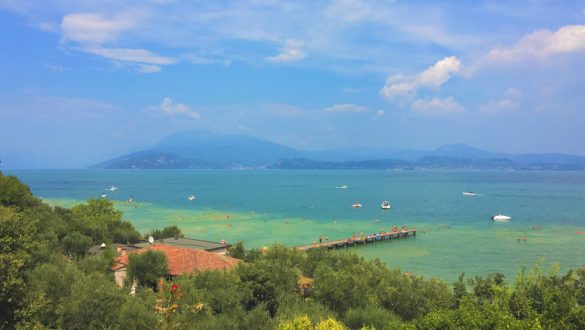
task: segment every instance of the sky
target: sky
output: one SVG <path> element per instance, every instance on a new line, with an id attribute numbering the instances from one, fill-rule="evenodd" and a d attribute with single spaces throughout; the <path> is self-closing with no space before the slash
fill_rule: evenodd
<path id="1" fill-rule="evenodd" d="M 444 144 L 463 143 L 487 150 L 512 153 L 551 152 L 585 155 L 585 1 L 388 1 L 335 0 L 331 1 L 283 1 L 261 0 L 244 1 L 118 0 L 0 0 L 0 155 L 5 167 L 83 167 L 151 146 L 169 134 L 185 130 L 202 129 L 227 134 L 245 134 L 304 150 L 361 148 L 384 149 L 434 149 Z"/>

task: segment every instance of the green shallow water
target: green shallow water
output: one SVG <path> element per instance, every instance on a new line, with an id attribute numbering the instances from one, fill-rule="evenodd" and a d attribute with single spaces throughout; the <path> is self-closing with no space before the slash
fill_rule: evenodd
<path id="1" fill-rule="evenodd" d="M 247 247 L 259 247 L 278 242 L 293 246 L 309 244 L 321 235 L 336 239 L 346 238 L 355 232 L 372 233 L 405 223 L 418 229 L 416 237 L 361 246 L 349 249 L 369 259 L 377 258 L 390 266 L 421 275 L 453 281 L 462 271 L 469 275 L 484 275 L 490 272 L 503 272 L 510 280 L 523 265 L 530 267 L 542 259 L 545 266 L 558 262 L 563 270 L 585 266 L 585 235 L 575 234 L 585 230 L 585 172 L 392 172 L 370 171 L 86 171 L 17 171 L 6 173 L 16 175 L 32 187 L 33 192 L 51 204 L 69 206 L 100 194 L 110 185 L 118 185 L 119 191 L 108 192 L 108 197 L 141 232 L 174 224 L 182 228 L 187 236 L 211 240 L 244 241 Z M 510 214 L 513 219 L 508 223 L 494 223 L 488 218 L 495 213 Z M 380 210 L 379 203 L 385 199 L 391 200 L 393 208 L 389 211 Z M 462 196 L 461 191 L 478 191 L 478 196 Z M 191 193 L 197 194 L 197 200 L 190 202 L 185 199 Z M 365 205 L 360 209 L 350 208 L 355 201 Z M 349 189 L 335 189 L 342 185 L 349 185 Z M 132 204 L 125 200 L 131 196 L 135 199 Z"/>

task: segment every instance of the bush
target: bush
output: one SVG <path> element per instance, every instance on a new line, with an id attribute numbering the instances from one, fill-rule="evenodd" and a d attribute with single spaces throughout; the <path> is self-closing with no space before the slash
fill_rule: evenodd
<path id="1" fill-rule="evenodd" d="M 184 236 L 182 232 L 176 225 L 171 225 L 173 226 L 168 226 L 163 228 L 162 230 L 158 229 L 155 229 L 144 235 L 145 239 L 151 236 L 155 239 L 176 238 L 183 238 Z"/>
<path id="2" fill-rule="evenodd" d="M 63 248 L 66 254 L 76 258 L 78 260 L 85 256 L 92 243 L 91 237 L 82 234 L 78 232 L 72 232 L 63 238 L 62 242 Z"/>
<path id="3" fill-rule="evenodd" d="M 168 273 L 168 267 L 166 255 L 159 251 L 149 250 L 143 253 L 134 253 L 129 255 L 128 260 L 126 283 L 131 284 L 135 280 L 142 286 L 147 286 L 155 289 L 159 280 L 166 277 Z"/>
<path id="4" fill-rule="evenodd" d="M 350 308 L 343 319 L 345 325 L 346 325 L 351 329 L 361 329 L 363 326 L 372 327 L 376 329 L 383 329 L 385 325 L 395 320 L 399 320 L 401 319 L 391 312 L 379 306 L 373 305 L 357 308 Z"/>
<path id="5" fill-rule="evenodd" d="M 122 306 L 126 300 L 127 294 L 116 286 L 113 282 L 103 275 L 95 273 L 80 276 L 71 286 L 71 294 L 63 299 L 58 309 L 60 327 L 66 329 L 102 329 L 113 328 L 117 324 L 120 311 Z"/>

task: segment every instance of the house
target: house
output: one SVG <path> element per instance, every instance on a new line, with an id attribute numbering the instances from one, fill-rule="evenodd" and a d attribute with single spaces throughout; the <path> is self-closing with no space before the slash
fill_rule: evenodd
<path id="1" fill-rule="evenodd" d="M 212 253 L 207 251 L 190 248 L 180 247 L 165 244 L 155 243 L 140 249 L 128 253 L 131 254 L 138 254 L 143 253 L 149 250 L 160 251 L 164 253 L 167 259 L 168 273 L 169 276 L 179 276 L 185 274 L 190 274 L 195 272 L 231 268 L 241 261 L 228 256 Z M 115 258 L 115 264 L 111 269 L 114 273 L 116 282 L 119 286 L 123 286 L 126 277 L 128 261 L 128 254 L 126 254 Z"/>
<path id="2" fill-rule="evenodd" d="M 112 244 L 111 247 L 118 257 L 119 256 L 127 254 L 129 252 L 135 251 L 141 248 L 134 245 L 121 244 L 117 243 L 116 244 Z M 107 246 L 104 242 L 100 245 L 96 245 L 89 248 L 88 253 L 90 255 L 103 255 L 103 254 L 106 250 Z M 108 246 L 110 245 L 109 243 Z"/>
<path id="3" fill-rule="evenodd" d="M 154 243 L 169 245 L 177 247 L 194 249 L 207 251 L 212 253 L 217 254 L 225 255 L 228 248 L 232 246 L 226 243 L 222 239 L 222 242 L 215 242 L 203 240 L 189 238 L 179 237 L 173 237 L 169 238 L 161 239 L 154 240 Z M 149 242 L 141 242 L 134 245 L 134 246 L 142 248 L 149 246 Z"/>

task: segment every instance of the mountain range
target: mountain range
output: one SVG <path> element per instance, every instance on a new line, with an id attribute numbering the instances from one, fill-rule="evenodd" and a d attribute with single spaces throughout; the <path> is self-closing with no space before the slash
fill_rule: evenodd
<path id="1" fill-rule="evenodd" d="M 268 141 L 244 135 L 224 135 L 203 131 L 184 131 L 167 137 L 151 148 L 126 155 L 92 166 L 92 168 L 115 169 L 140 168 L 145 169 L 232 169 L 255 168 L 290 169 L 427 169 L 440 168 L 463 169 L 519 169 L 580 170 L 585 168 L 585 156 L 580 156 L 561 154 L 509 154 L 486 151 L 463 144 L 444 145 L 434 150 L 400 150 L 396 151 L 359 148 L 346 150 L 303 151 Z"/>

